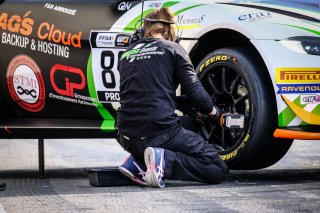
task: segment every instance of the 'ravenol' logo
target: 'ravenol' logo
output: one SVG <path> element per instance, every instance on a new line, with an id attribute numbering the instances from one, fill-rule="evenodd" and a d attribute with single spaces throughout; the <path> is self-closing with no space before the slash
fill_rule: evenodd
<path id="1" fill-rule="evenodd" d="M 320 84 L 277 84 L 277 85 L 279 89 L 277 93 L 278 94 L 302 94 L 309 93 L 313 94 L 316 93 L 320 93 Z"/>
<path id="2" fill-rule="evenodd" d="M 316 93 L 320 93 L 320 68 L 278 68 L 276 71 L 276 82 L 279 89 L 277 93 L 280 94 L 289 94 Z"/>

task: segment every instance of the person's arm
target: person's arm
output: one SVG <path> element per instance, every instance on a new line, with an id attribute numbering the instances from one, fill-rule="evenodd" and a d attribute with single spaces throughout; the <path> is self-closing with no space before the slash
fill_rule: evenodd
<path id="1" fill-rule="evenodd" d="M 176 59 L 176 73 L 179 83 L 181 84 L 182 90 L 188 97 L 197 110 L 198 110 L 203 114 L 209 114 L 214 116 L 216 112 L 216 108 L 214 106 L 210 97 L 202 85 L 195 73 L 193 66 L 190 61 L 189 57 L 186 51 L 182 47 L 177 45 L 175 53 Z"/>

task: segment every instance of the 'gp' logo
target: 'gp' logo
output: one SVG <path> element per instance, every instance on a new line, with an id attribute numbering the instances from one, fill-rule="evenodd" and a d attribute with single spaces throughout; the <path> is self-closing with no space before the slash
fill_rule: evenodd
<path id="1" fill-rule="evenodd" d="M 129 2 L 121 2 L 118 6 L 118 10 L 121 11 L 129 10 L 131 8 L 132 4 Z"/>
<path id="2" fill-rule="evenodd" d="M 57 64 L 53 66 L 50 72 L 50 80 L 53 87 L 55 91 L 61 95 L 69 96 L 70 97 L 74 97 L 74 89 L 82 90 L 85 86 L 86 84 L 86 80 L 84 75 L 81 69 L 76 68 L 63 65 L 59 64 Z M 70 78 L 66 77 L 64 80 L 65 87 L 63 89 L 58 87 L 55 81 L 55 74 L 58 72 L 72 73 L 79 76 L 81 80 L 81 82 L 79 83 L 70 82 Z"/>

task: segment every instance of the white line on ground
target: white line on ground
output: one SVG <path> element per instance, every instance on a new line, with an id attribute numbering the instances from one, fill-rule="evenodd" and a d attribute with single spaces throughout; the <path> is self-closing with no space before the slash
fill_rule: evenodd
<path id="1" fill-rule="evenodd" d="M 2 205 L 1 204 L 0 202 L 0 213 L 6 213 L 6 212 Z"/>

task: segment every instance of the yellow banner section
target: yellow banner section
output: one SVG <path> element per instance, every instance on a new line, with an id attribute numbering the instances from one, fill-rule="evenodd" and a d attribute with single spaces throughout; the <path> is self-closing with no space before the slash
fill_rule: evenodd
<path id="1" fill-rule="evenodd" d="M 177 26 L 176 24 L 175 29 L 176 31 L 181 30 L 179 31 L 184 30 L 191 30 L 197 28 L 198 28 L 202 25 L 198 24 L 192 24 L 188 25 L 179 25 Z"/>
<path id="2" fill-rule="evenodd" d="M 320 115 L 315 114 L 311 112 L 309 112 L 303 109 L 303 108 L 292 102 L 284 96 L 282 95 L 283 100 L 287 103 L 287 104 L 294 112 L 300 119 L 310 124 L 319 125 L 320 125 Z"/>
<path id="3" fill-rule="evenodd" d="M 277 68 L 276 71 L 276 83 L 308 83 L 306 84 L 313 83 L 320 83 L 320 68 Z"/>

